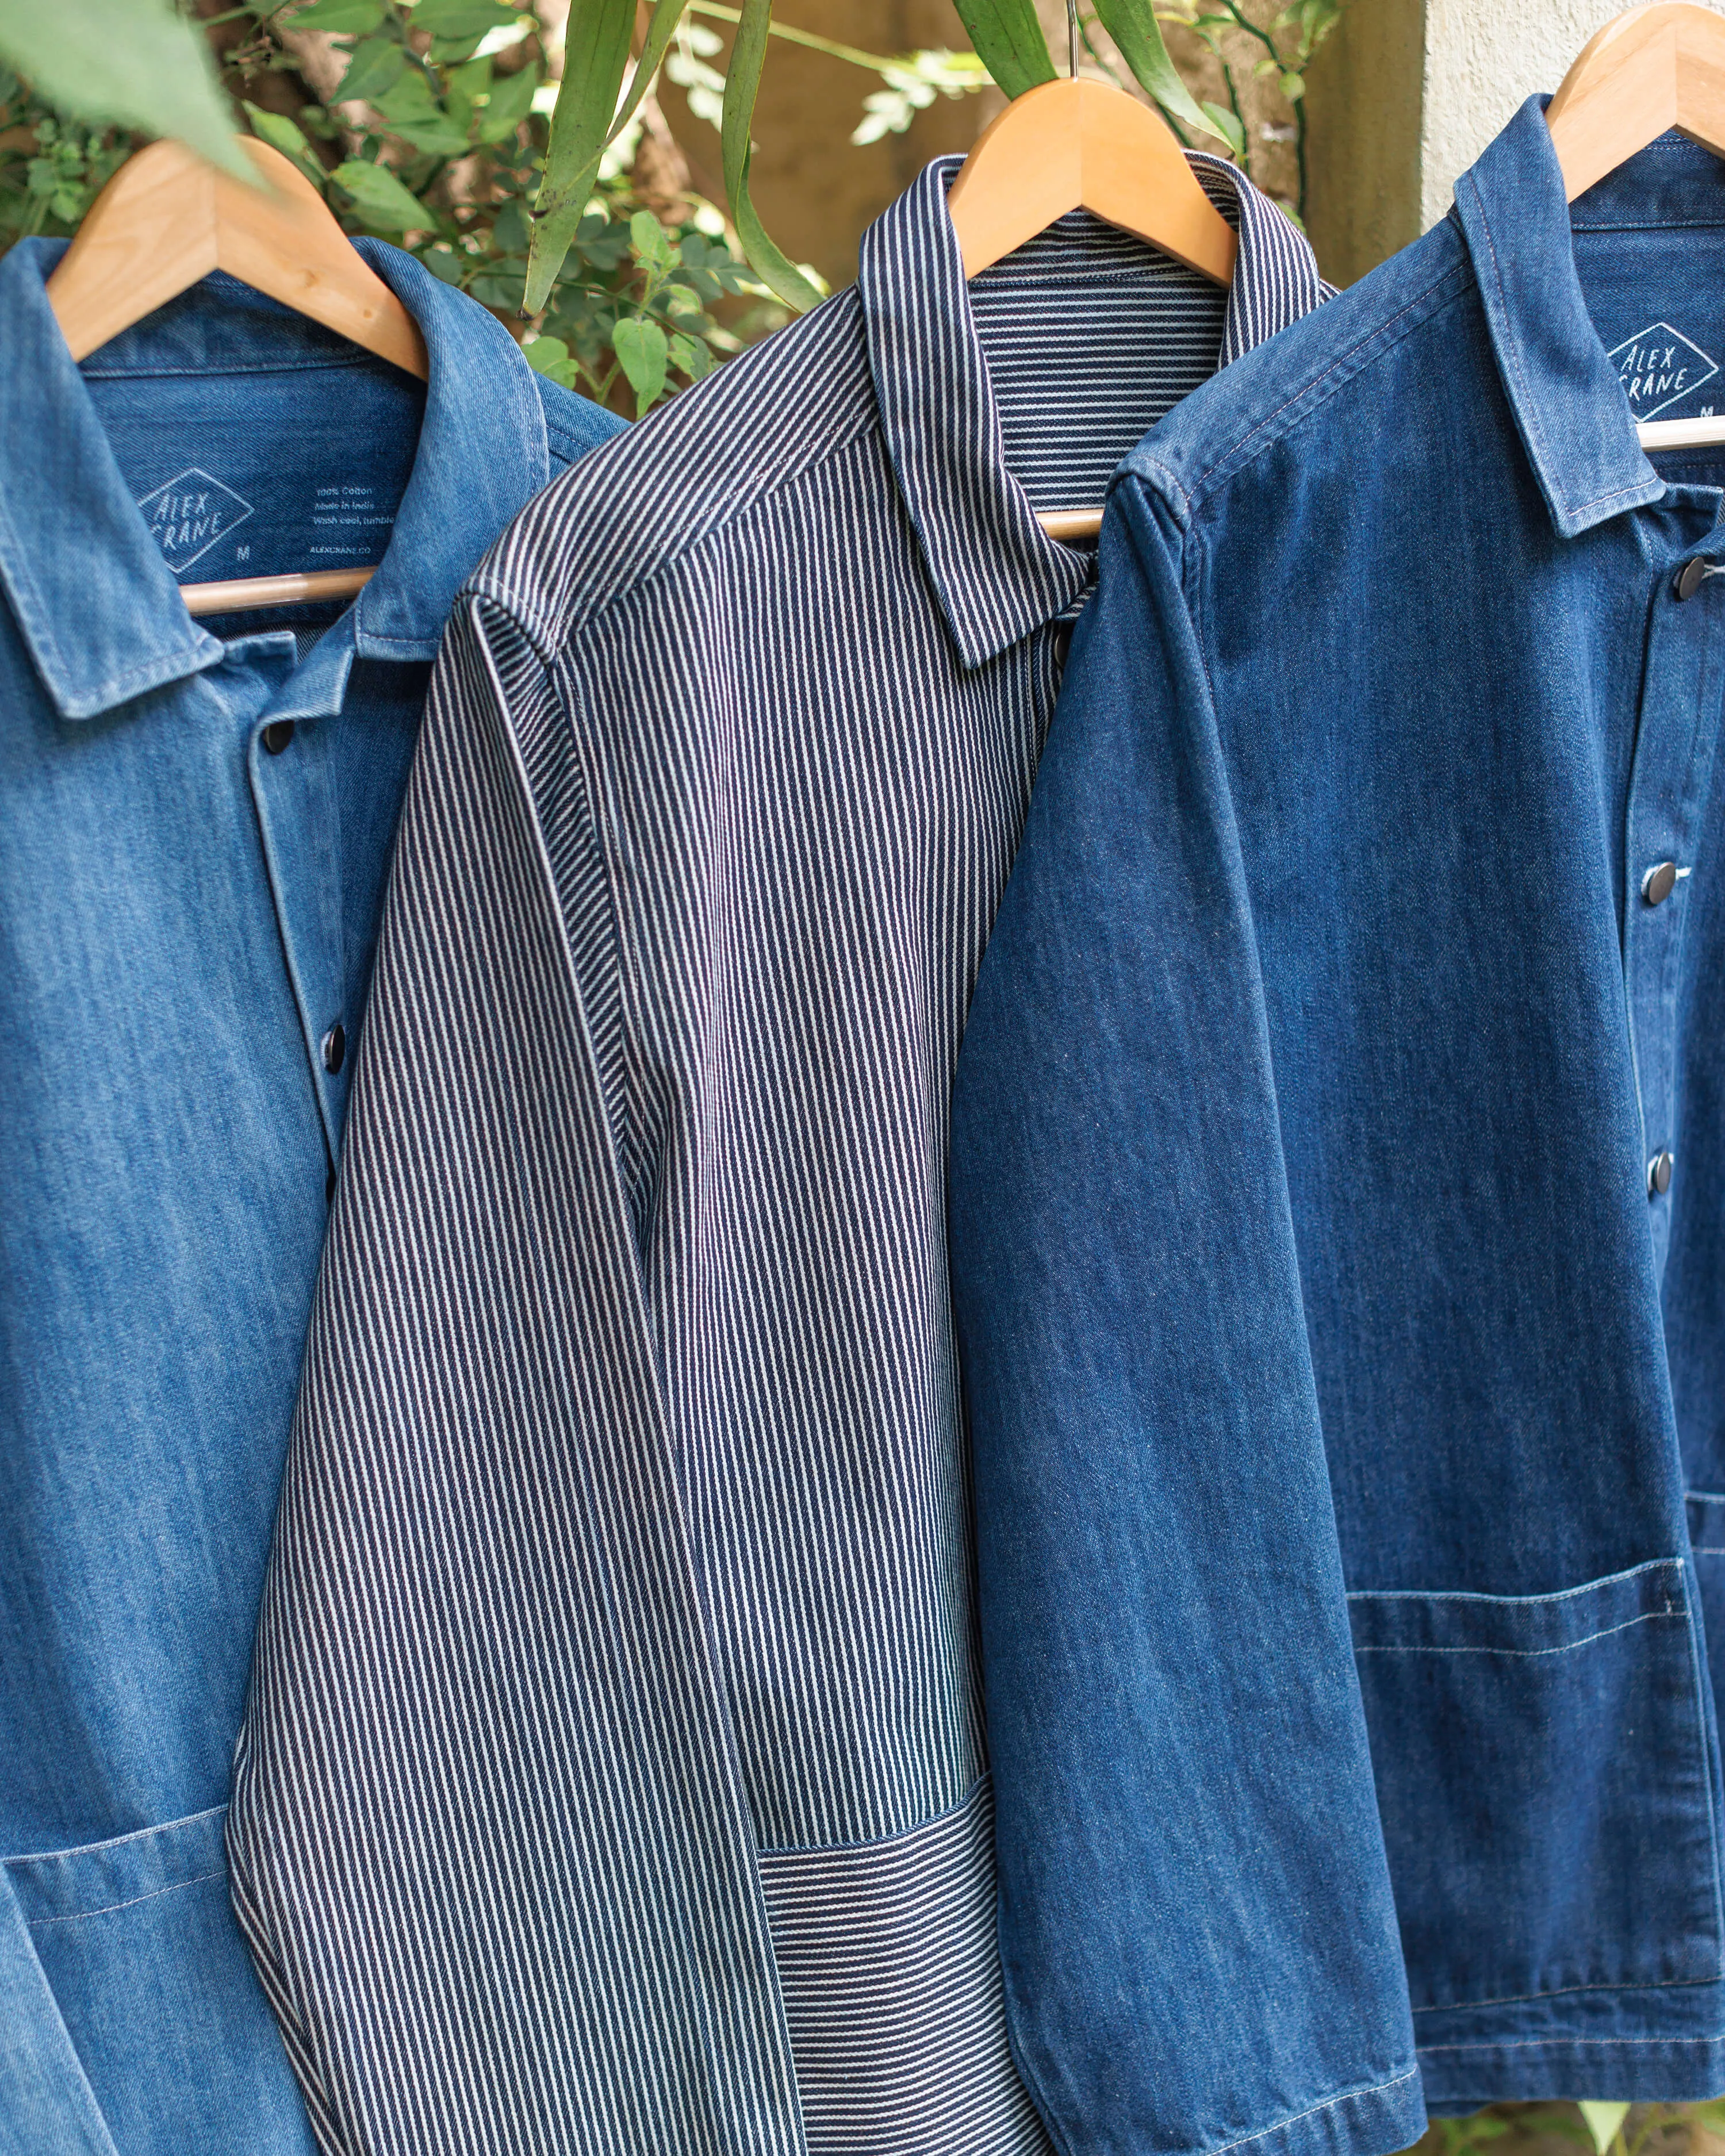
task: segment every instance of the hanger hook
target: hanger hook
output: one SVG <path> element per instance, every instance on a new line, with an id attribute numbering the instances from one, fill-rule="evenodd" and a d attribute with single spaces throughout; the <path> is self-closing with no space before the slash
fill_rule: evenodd
<path id="1" fill-rule="evenodd" d="M 1077 74 L 1080 33 L 1077 0 L 1067 0 L 1067 12 L 1069 41 L 1069 78 L 1076 80 Z"/>

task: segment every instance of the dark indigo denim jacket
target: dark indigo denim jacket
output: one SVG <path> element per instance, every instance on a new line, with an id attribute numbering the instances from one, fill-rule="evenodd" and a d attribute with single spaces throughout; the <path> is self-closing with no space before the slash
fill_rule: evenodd
<path id="1" fill-rule="evenodd" d="M 1725 759 L 1715 760 L 1725 684 L 1725 456 L 1643 454 L 1634 419 L 1701 414 L 1725 388 L 1725 163 L 1667 136 L 1568 209 L 1537 100 L 1459 182 L 1453 216 L 1404 254 L 1178 406 L 1127 460 L 1111 495 L 1097 598 L 1080 624 L 1021 851 L 983 966 L 957 1073 L 951 1247 L 976 1466 L 989 1732 L 998 1784 L 1002 1939 L 1018 2056 L 1065 2151 L 1180 2147 L 1196 2094 L 1220 2143 L 1244 2087 L 1274 2087 L 1296 2141 L 1350 2142 L 1330 2053 L 1347 2029 L 1400 2075 L 1409 2005 L 1427 2102 L 1450 2110 L 1507 2097 L 1704 2097 L 1725 2086 L 1714 1665 L 1725 1648 Z M 1259 1942 L 1246 1995 L 1210 1984 L 1235 1935 Z M 1400 1952 L 1381 1953 L 1389 1902 L 1366 1893 L 1382 1820 Z"/>

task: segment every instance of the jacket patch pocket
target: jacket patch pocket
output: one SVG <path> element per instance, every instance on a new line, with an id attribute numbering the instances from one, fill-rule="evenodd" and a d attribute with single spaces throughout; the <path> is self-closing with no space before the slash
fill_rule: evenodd
<path id="1" fill-rule="evenodd" d="M 1706 1981 L 1719 1975 L 1720 1956 L 1709 1752 L 1683 1564 L 1667 1559 L 1560 1594 L 1530 1598 L 1406 1593 L 1351 1594 L 1350 1611 L 1390 1869 L 1415 2010 L 1537 1998 L 1551 1993 Z"/>

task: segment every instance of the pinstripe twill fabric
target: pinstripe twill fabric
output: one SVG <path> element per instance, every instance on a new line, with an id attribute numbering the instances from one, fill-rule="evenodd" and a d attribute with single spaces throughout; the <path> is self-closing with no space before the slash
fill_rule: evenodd
<path id="1" fill-rule="evenodd" d="M 945 1265 L 947 1097 L 971 983 L 1013 854 L 1090 558 L 1045 536 L 1032 504 L 1097 498 L 1106 470 L 1178 395 L 1322 296 L 1305 242 L 1227 166 L 1193 161 L 1242 239 L 1230 295 L 1078 214 L 967 289 L 943 200 L 956 159 L 934 164 L 865 239 L 860 283 L 627 434 L 536 500 L 475 575 L 446 636 L 403 824 L 268 1582 L 228 1833 L 236 1902 L 326 2151 L 603 2156 L 968 2156 L 1047 2148 L 1008 2053 L 999 1982 L 963 1451 Z"/>

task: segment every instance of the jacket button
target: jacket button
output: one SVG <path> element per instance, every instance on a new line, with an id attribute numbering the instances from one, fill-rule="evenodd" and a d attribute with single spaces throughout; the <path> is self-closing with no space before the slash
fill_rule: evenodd
<path id="1" fill-rule="evenodd" d="M 1687 600 L 1700 588 L 1706 577 L 1707 565 L 1702 557 L 1695 557 L 1684 563 L 1677 573 L 1675 583 L 1676 596 L 1680 600 Z"/>
<path id="2" fill-rule="evenodd" d="M 262 732 L 263 746 L 270 755 L 278 755 L 282 752 L 291 740 L 295 732 L 294 721 L 284 720 L 272 722 L 265 726 Z"/>
<path id="3" fill-rule="evenodd" d="M 1664 901 L 1674 890 L 1676 880 L 1676 866 L 1672 861 L 1666 860 L 1649 869 L 1642 879 L 1641 895 L 1649 906 L 1656 906 Z"/>
<path id="4" fill-rule="evenodd" d="M 1669 1150 L 1662 1150 L 1653 1157 L 1648 1166 L 1648 1186 L 1650 1196 L 1662 1196 L 1669 1191 L 1674 1163 L 1674 1157 Z"/>
<path id="5" fill-rule="evenodd" d="M 321 1056 L 326 1069 L 332 1074 L 339 1072 L 343 1064 L 346 1044 L 345 1029 L 338 1021 L 323 1037 L 321 1045 Z"/>

